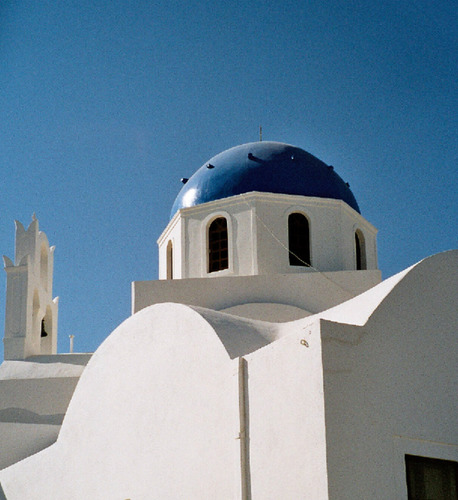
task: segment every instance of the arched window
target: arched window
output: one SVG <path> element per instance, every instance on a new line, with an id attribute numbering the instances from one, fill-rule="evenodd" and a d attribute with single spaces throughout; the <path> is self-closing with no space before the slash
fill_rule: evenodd
<path id="1" fill-rule="evenodd" d="M 228 252 L 228 241 L 227 220 L 223 217 L 219 217 L 210 224 L 208 231 L 208 250 L 209 254 L 208 265 L 208 273 L 219 271 L 228 268 L 229 259 Z"/>
<path id="2" fill-rule="evenodd" d="M 356 270 L 365 270 L 367 267 L 366 261 L 365 242 L 363 234 L 359 229 L 355 233 L 355 246 L 356 266 Z"/>
<path id="3" fill-rule="evenodd" d="M 167 279 L 173 279 L 173 244 L 171 240 L 170 240 L 167 245 L 166 252 L 166 275 Z"/>
<path id="4" fill-rule="evenodd" d="M 289 253 L 289 264 L 293 266 L 311 266 L 310 251 L 310 245 L 309 224 L 307 219 L 302 213 L 291 213 L 288 218 L 288 231 Z"/>

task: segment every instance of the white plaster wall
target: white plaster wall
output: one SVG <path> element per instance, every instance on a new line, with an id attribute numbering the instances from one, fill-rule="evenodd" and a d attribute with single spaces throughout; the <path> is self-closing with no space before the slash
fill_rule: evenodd
<path id="1" fill-rule="evenodd" d="M 188 250 L 188 258 L 185 264 L 187 271 L 184 277 L 216 277 L 226 275 L 253 275 L 253 256 L 251 216 L 250 209 L 243 201 L 239 200 L 230 207 L 224 202 L 215 201 L 210 212 L 207 206 L 202 206 L 200 211 L 193 212 L 192 216 L 184 216 L 185 224 L 185 239 Z M 225 217 L 228 223 L 229 245 L 229 269 L 218 272 L 209 273 L 207 258 L 208 253 L 207 242 L 207 229 L 212 220 L 220 216 Z"/>
<path id="2" fill-rule="evenodd" d="M 289 197 L 284 196 L 265 200 L 257 200 L 256 207 L 256 214 L 260 221 L 258 227 L 259 270 L 261 274 L 310 272 L 312 268 L 297 266 L 290 266 L 288 250 L 288 216 L 294 212 L 304 213 L 309 221 L 311 263 L 313 268 L 323 271 L 343 270 L 341 259 L 341 249 L 339 244 L 340 230 L 340 213 L 335 207 L 319 199 L 293 196 Z"/>
<path id="3" fill-rule="evenodd" d="M 38 373 L 40 378 L 9 378 L 11 370 L 21 377 L 17 367 L 9 367 L 9 370 L 3 369 L 1 374 L 7 378 L 0 381 L 0 470 L 37 452 L 55 442 L 64 416 L 78 380 L 78 376 L 51 378 L 43 378 L 44 373 Z M 23 375 L 33 376 L 31 367 L 27 367 Z M 10 363 L 23 363 L 21 362 L 6 362 Z"/>
<path id="4" fill-rule="evenodd" d="M 317 326 L 304 329 L 300 328 L 301 321 L 283 327 L 286 333 L 289 329 L 293 332 L 280 340 L 246 356 L 247 363 L 249 420 L 248 424 L 249 442 L 251 498 L 266 500 L 291 499 L 318 499 L 323 500 L 327 498 L 326 449 L 326 437 L 324 421 L 324 407 L 320 332 Z"/>
<path id="5" fill-rule="evenodd" d="M 353 301 L 371 314 L 364 326 L 333 323 L 317 316 L 283 324 L 244 320 L 210 310 L 193 309 L 179 304 L 161 304 L 146 309 L 126 320 L 102 345 L 85 370 L 70 405 L 58 441 L 42 452 L 0 472 L 0 482 L 8 500 L 23 499 L 189 498 L 212 499 L 240 498 L 240 483 L 244 476 L 253 499 L 327 499 L 342 500 L 405 498 L 403 455 L 409 453 L 458 460 L 455 403 L 457 381 L 454 366 L 456 349 L 457 251 L 429 258 L 376 289 Z M 246 422 L 248 429 L 248 467 L 242 467 L 240 444 L 241 404 L 237 356 L 245 356 Z M 210 280 L 216 284 L 232 279 Z M 349 303 L 339 306 L 348 312 Z M 332 318 L 340 317 L 335 307 Z"/>
<path id="6" fill-rule="evenodd" d="M 16 233 L 15 256 L 15 264 L 18 265 L 27 255 L 31 255 L 34 260 L 36 260 L 36 244 L 38 232 L 38 222 L 35 218 L 26 230 L 20 221 L 15 220 Z"/>
<path id="7" fill-rule="evenodd" d="M 307 310 L 285 304 L 265 303 L 246 303 L 223 309 L 220 311 L 233 315 L 253 319 L 260 319 L 271 322 L 278 323 L 299 319 L 311 315 L 311 313 Z"/>
<path id="8" fill-rule="evenodd" d="M 0 440 L 1 444 L 0 459 L 0 470 L 5 468 L 43 450 L 56 442 L 60 429 L 60 425 L 48 424 L 39 424 L 8 422 L 0 422 Z"/>
<path id="9" fill-rule="evenodd" d="M 6 380 L 33 379 L 53 378 L 72 377 L 79 377 L 84 369 L 84 364 L 70 364 L 58 362 L 52 363 L 40 363 L 25 361 L 4 361 L 0 366 L 0 383 Z"/>
<path id="10" fill-rule="evenodd" d="M 458 386 L 456 367 L 457 338 L 456 334 L 457 316 L 458 251 L 436 255 L 423 261 L 410 269 L 385 297 L 364 326 L 358 327 L 324 321 L 322 327 L 329 487 L 329 498 L 338 500 L 395 499 L 407 498 L 405 475 L 404 454 L 411 454 L 458 461 L 458 421 L 456 409 L 456 397 Z"/>
<path id="11" fill-rule="evenodd" d="M 376 248 L 376 236 L 377 230 L 359 214 L 342 201 L 318 198 L 286 195 L 275 195 L 266 193 L 257 196 L 253 202 L 256 206 L 258 249 L 259 274 L 309 272 L 309 268 L 297 266 L 290 266 L 287 252 L 288 242 L 288 216 L 294 212 L 303 213 L 309 219 L 311 263 L 313 268 L 322 271 L 354 270 L 356 261 L 354 237 L 355 229 L 359 228 L 364 234 L 369 250 L 367 254 L 367 269 L 377 269 Z"/>
<path id="12" fill-rule="evenodd" d="M 146 500 L 153 498 L 180 498 L 219 499 L 238 498 L 240 486 L 238 423 L 237 364 L 230 358 L 212 327 L 195 310 L 175 304 L 162 304 L 145 310 L 127 320 L 102 344 L 85 369 L 70 405 L 57 443 L 35 456 L 0 472 L 0 481 L 8 500 L 64 498 L 68 500 L 86 498 L 105 500 L 111 498 Z"/>
<path id="13" fill-rule="evenodd" d="M 167 279 L 167 246 L 169 241 L 171 241 L 173 246 L 173 273 L 174 279 L 178 279 L 183 278 L 183 265 L 186 255 L 186 248 L 183 244 L 182 238 L 183 226 L 182 220 L 178 212 L 170 222 L 162 234 L 158 241 L 159 255 L 159 279 L 163 280 Z"/>
<path id="14" fill-rule="evenodd" d="M 216 499 L 241 498 L 241 485 L 244 477 L 254 498 L 302 498 L 306 491 L 314 498 L 326 498 L 325 444 L 320 345 L 319 331 L 308 328 L 306 332 L 299 321 L 282 325 L 240 319 L 226 314 L 174 304 L 162 304 L 144 310 L 124 322 L 102 345 L 86 368 L 72 400 L 57 442 L 38 454 L 0 472 L 0 482 L 8 500 L 63 498 L 67 499 L 150 498 Z M 249 443 L 249 466 L 241 466 L 241 420 L 240 375 L 237 357 L 245 355 L 248 364 L 246 406 Z"/>
<path id="15" fill-rule="evenodd" d="M 27 325 L 28 310 L 27 306 L 28 286 L 28 275 L 26 266 L 14 266 L 11 262 L 10 266 L 4 267 L 7 271 L 7 286 L 6 297 L 5 320 L 5 334 L 3 339 L 4 347 L 5 359 L 23 359 L 26 357 L 25 346 L 28 323 Z"/>
<path id="16" fill-rule="evenodd" d="M 288 249 L 288 215 L 293 212 L 305 213 L 310 222 L 311 258 L 313 267 L 321 271 L 354 270 L 356 265 L 354 234 L 357 228 L 364 234 L 366 250 L 367 269 L 377 269 L 376 238 L 377 230 L 359 214 L 342 201 L 329 199 L 253 192 L 207 203 L 180 210 L 171 221 L 158 241 L 160 258 L 160 279 L 165 278 L 165 249 L 168 241 L 173 233 L 177 241 L 177 245 L 182 245 L 181 275 L 174 275 L 182 278 L 205 277 L 215 277 L 229 275 L 241 276 L 263 274 L 309 272 L 309 267 L 289 266 Z M 227 217 L 229 232 L 229 269 L 214 273 L 208 273 L 207 264 L 207 248 L 206 233 L 210 221 L 219 216 Z M 181 242 L 176 237 L 176 229 L 179 220 L 183 225 Z"/>
<path id="17" fill-rule="evenodd" d="M 281 310 L 281 321 L 298 319 L 297 310 L 287 308 L 290 306 L 304 311 L 303 317 L 313 313 L 317 313 L 341 303 L 367 290 L 380 282 L 380 271 L 344 271 L 328 273 L 312 272 L 297 274 L 222 277 L 210 280 L 203 278 L 172 280 L 142 281 L 133 283 L 132 294 L 132 314 L 154 303 L 175 302 L 221 310 L 254 303 L 272 304 L 272 310 Z M 254 306 L 247 311 L 247 317 L 264 320 L 273 320 L 271 311 L 265 313 L 265 308 Z M 236 314 L 244 316 L 243 310 L 247 307 L 239 307 Z"/>

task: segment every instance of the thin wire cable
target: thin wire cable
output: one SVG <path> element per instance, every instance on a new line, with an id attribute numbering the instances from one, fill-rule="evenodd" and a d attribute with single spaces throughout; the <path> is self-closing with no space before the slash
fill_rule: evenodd
<path id="1" fill-rule="evenodd" d="M 297 258 L 305 266 L 310 268 L 319 273 L 326 279 L 333 283 L 336 286 L 348 294 L 350 294 L 352 299 L 355 295 L 354 292 L 346 288 L 328 276 L 322 271 L 314 267 L 309 263 L 306 262 L 288 248 L 274 233 L 268 226 L 261 218 L 253 208 L 253 207 L 246 198 L 246 193 L 244 193 L 241 195 L 244 201 L 252 211 L 257 219 L 265 228 L 277 243 L 290 254 Z"/>

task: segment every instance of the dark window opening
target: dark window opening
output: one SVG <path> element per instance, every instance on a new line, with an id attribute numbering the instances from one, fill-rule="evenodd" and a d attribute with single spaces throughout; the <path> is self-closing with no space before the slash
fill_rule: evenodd
<path id="1" fill-rule="evenodd" d="M 297 213 L 291 213 L 288 218 L 288 230 L 289 252 L 289 264 L 293 266 L 311 266 L 310 253 L 310 247 L 309 226 L 307 218 L 303 214 Z"/>
<path id="2" fill-rule="evenodd" d="M 172 241 L 169 241 L 167 245 L 166 252 L 166 273 L 167 279 L 173 279 L 173 246 Z"/>
<path id="3" fill-rule="evenodd" d="M 362 269 L 361 264 L 361 246 L 359 238 L 357 233 L 355 233 L 355 237 L 356 255 L 356 268 L 357 270 L 361 270 Z"/>
<path id="4" fill-rule="evenodd" d="M 410 455 L 405 456 L 408 496 L 408 500 L 457 500 L 458 496 L 457 484 L 458 482 L 458 462 Z"/>
<path id="5" fill-rule="evenodd" d="M 228 239 L 227 222 L 225 218 L 219 217 L 212 222 L 209 227 L 208 232 L 209 262 L 208 270 L 210 273 L 222 270 L 228 268 L 229 259 L 228 244 Z"/>
<path id="6" fill-rule="evenodd" d="M 355 231 L 355 242 L 356 264 L 356 270 L 364 270 L 367 268 L 366 261 L 365 248 L 365 244 L 364 237 L 360 231 Z"/>
<path id="7" fill-rule="evenodd" d="M 46 320 L 42 319 L 41 324 L 41 332 L 40 336 L 43 338 L 48 336 L 48 332 L 47 334 L 45 326 L 45 321 Z"/>

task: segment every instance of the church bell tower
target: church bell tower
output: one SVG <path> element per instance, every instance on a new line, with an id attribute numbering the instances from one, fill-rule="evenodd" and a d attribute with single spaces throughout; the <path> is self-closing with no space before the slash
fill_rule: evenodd
<path id="1" fill-rule="evenodd" d="M 55 246 L 50 247 L 45 233 L 39 230 L 38 220 L 33 214 L 32 221 L 26 230 L 19 221 L 15 221 L 16 227 L 15 256 L 14 263 L 10 258 L 3 256 L 7 280 L 4 346 L 4 360 L 23 360 L 33 355 L 53 354 L 57 353 L 57 332 L 58 298 L 52 298 L 53 269 L 53 257 Z"/>

